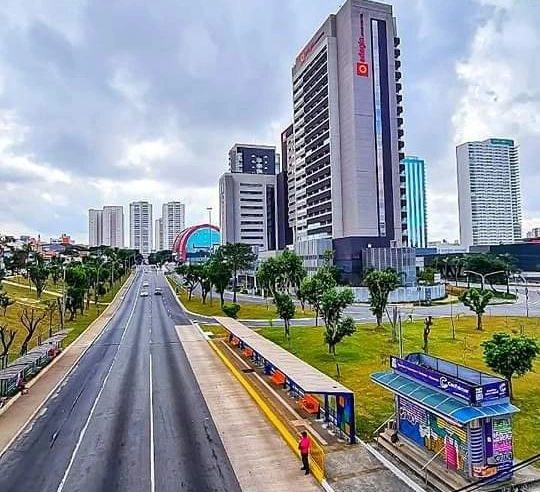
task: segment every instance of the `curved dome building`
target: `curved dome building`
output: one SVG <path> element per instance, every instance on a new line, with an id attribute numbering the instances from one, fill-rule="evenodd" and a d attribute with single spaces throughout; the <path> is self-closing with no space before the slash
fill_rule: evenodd
<path id="1" fill-rule="evenodd" d="M 184 262 L 189 261 L 204 261 L 209 255 L 213 248 L 220 244 L 220 230 L 217 226 L 209 224 L 202 224 L 185 228 L 176 238 L 173 245 L 173 254 L 177 256 L 178 261 Z"/>

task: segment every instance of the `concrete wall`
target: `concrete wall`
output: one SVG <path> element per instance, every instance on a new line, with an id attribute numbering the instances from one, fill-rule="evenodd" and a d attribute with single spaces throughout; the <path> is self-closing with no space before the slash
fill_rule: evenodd
<path id="1" fill-rule="evenodd" d="M 391 303 L 423 301 L 428 298 L 430 291 L 432 300 L 440 299 L 444 297 L 446 293 L 444 284 L 438 284 L 430 286 L 401 287 L 391 292 L 389 296 L 389 302 Z M 351 287 L 355 295 L 355 302 L 365 303 L 369 302 L 369 290 L 365 287 Z"/>

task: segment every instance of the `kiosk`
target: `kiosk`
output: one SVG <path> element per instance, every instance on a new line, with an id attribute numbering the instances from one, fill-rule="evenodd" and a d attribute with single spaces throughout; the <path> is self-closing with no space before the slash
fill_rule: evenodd
<path id="1" fill-rule="evenodd" d="M 495 480 L 508 480 L 512 475 L 513 456 L 512 435 L 512 414 L 520 410 L 510 403 L 508 383 L 502 378 L 422 353 L 413 353 L 403 358 L 391 357 L 391 371 L 374 373 L 370 378 L 376 383 L 391 391 L 395 396 L 395 420 L 398 439 L 404 439 L 414 445 L 439 455 L 436 459 L 443 460 L 447 468 L 453 470 L 469 479 L 491 477 Z"/>

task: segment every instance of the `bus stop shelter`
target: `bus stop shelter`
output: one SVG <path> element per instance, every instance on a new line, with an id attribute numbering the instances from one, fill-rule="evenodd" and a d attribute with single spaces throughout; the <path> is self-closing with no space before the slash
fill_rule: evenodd
<path id="1" fill-rule="evenodd" d="M 355 409 L 354 394 L 351 390 L 254 331 L 236 320 L 226 317 L 217 317 L 215 318 L 229 334 L 230 339 L 237 338 L 241 349 L 247 348 L 251 349 L 254 362 L 264 368 L 264 372 L 269 375 L 279 372 L 284 375 L 284 386 L 294 393 L 302 396 L 307 395 L 318 395 L 322 400 L 323 404 L 322 408 L 325 421 L 331 422 L 347 436 L 351 444 L 355 442 L 356 437 L 355 426 Z"/>

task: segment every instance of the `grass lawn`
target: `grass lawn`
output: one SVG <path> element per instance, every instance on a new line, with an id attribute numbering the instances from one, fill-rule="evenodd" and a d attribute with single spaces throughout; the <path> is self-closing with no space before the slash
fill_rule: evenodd
<path id="1" fill-rule="evenodd" d="M 329 354 L 323 342 L 323 329 L 319 327 L 291 327 L 291 350 L 299 357 L 334 378 L 337 374 L 336 363 L 339 363 L 340 381 L 356 393 L 357 425 L 358 431 L 364 439 L 370 439 L 375 429 L 390 416 L 393 410 L 393 402 L 391 393 L 372 383 L 369 378 L 370 373 L 388 369 L 388 359 L 390 355 L 398 355 L 399 345 L 391 342 L 389 326 L 379 331 L 374 324 L 359 324 L 356 333 L 337 346 L 335 358 Z M 456 322 L 456 340 L 452 340 L 450 322 L 447 318 L 435 319 L 430 338 L 430 354 L 480 369 L 490 371 L 483 362 L 481 342 L 498 330 L 518 333 L 522 326 L 526 335 L 536 337 L 540 336 L 540 318 L 513 318 L 484 316 L 484 332 L 475 331 L 476 317 L 462 317 Z M 514 440 L 516 457 L 524 459 L 540 451 L 540 367 L 540 360 L 536 360 L 535 371 L 514 380 L 514 403 L 522 410 L 514 418 Z M 423 322 L 414 322 L 403 324 L 405 353 L 421 351 Z M 285 348 L 290 349 L 281 328 L 263 328 L 260 333 Z"/>
<path id="2" fill-rule="evenodd" d="M 14 342 L 10 349 L 9 360 L 13 360 L 19 356 L 19 352 L 23 341 L 26 335 L 26 330 L 20 322 L 19 316 L 24 307 L 35 307 L 41 314 L 46 307 L 47 300 L 55 300 L 56 302 L 57 297 L 46 293 L 42 294 L 40 301 L 36 299 L 35 291 L 31 291 L 26 287 L 22 286 L 20 287 L 3 283 L 3 289 L 11 298 L 16 300 L 15 304 L 11 305 L 7 310 L 5 318 L 3 313 L 0 309 L 0 325 L 5 326 L 9 329 L 17 330 L 17 334 Z M 79 314 L 73 321 L 68 321 L 69 313 L 66 311 L 66 318 L 65 327 L 70 331 L 64 341 L 64 347 L 66 347 L 96 319 L 98 315 L 98 311 L 93 303 L 90 303 L 89 309 L 85 311 L 83 315 Z M 40 324 L 29 344 L 29 350 L 37 345 L 40 337 L 43 340 L 48 337 L 49 329 L 49 317 L 47 316 Z M 101 299 L 102 302 L 110 302 L 122 284 L 118 283 L 113 290 L 112 290 Z M 59 315 L 57 310 L 55 310 L 52 321 L 53 332 L 59 331 Z M 103 312 L 106 306 L 99 305 L 99 313 Z"/>
<path id="3" fill-rule="evenodd" d="M 180 288 L 179 297 L 186 309 L 197 314 L 208 316 L 225 316 L 221 308 L 219 296 L 214 295 L 212 302 L 210 302 L 210 296 L 207 297 L 206 304 L 203 304 L 200 294 L 194 293 L 191 300 L 189 300 L 187 292 L 184 288 Z M 267 305 L 252 303 L 239 303 L 241 308 L 238 314 L 238 318 L 247 320 L 256 319 L 276 319 L 279 317 L 270 298 Z M 307 308 L 304 312 L 297 306 L 295 318 L 303 318 L 314 317 L 314 313 Z M 168 279 L 172 286 L 176 287 L 175 282 L 169 277 Z M 227 304 L 233 301 L 226 301 Z"/>

